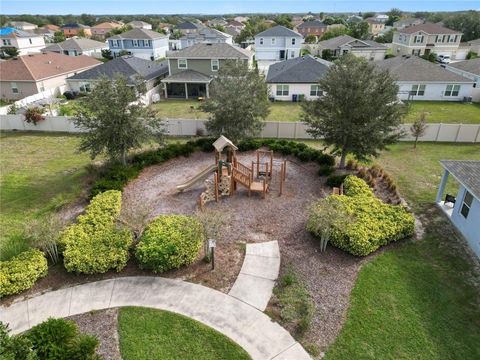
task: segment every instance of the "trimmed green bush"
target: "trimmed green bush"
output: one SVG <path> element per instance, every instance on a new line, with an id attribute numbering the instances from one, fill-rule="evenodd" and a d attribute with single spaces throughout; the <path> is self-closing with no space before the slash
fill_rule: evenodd
<path id="1" fill-rule="evenodd" d="M 33 349 L 37 354 L 39 359 L 56 359 L 60 360 L 72 359 L 99 360 L 102 358 L 94 353 L 99 345 L 99 341 L 95 336 L 82 334 L 79 331 L 78 327 L 74 322 L 70 320 L 49 318 L 47 321 L 35 326 L 25 335 L 33 345 Z"/>
<path id="2" fill-rule="evenodd" d="M 330 187 L 340 187 L 341 183 L 342 185 L 344 181 L 347 176 L 348 175 L 332 175 L 327 178 L 326 185 Z"/>
<path id="3" fill-rule="evenodd" d="M 193 217 L 182 215 L 162 215 L 153 220 L 146 228 L 136 248 L 135 255 L 139 263 L 141 268 L 149 269 L 155 272 L 163 272 L 171 269 L 175 269 L 185 265 L 191 264 L 197 257 L 204 240 L 202 226 L 200 222 Z"/>
<path id="4" fill-rule="evenodd" d="M 60 243 L 63 247 L 64 265 L 68 272 L 72 272 L 89 274 L 104 273 L 111 269 L 119 271 L 125 267 L 129 257 L 129 249 L 133 240 L 131 232 L 127 229 L 118 227 L 116 222 L 121 210 L 121 191 L 110 190 L 100 194 L 93 198 L 86 210 L 86 214 L 78 216 L 78 223 L 70 226 L 63 232 L 60 238 Z"/>
<path id="5" fill-rule="evenodd" d="M 10 260 L 0 262 L 0 298 L 9 295 L 15 294 L 25 290 L 31 288 L 38 279 L 47 275 L 48 267 L 44 253 L 37 249 L 30 249 L 14 257 Z"/>
<path id="6" fill-rule="evenodd" d="M 344 182 L 345 196 L 337 195 L 332 195 L 319 201 L 337 202 L 345 211 L 348 215 L 352 216 L 354 220 L 345 225 L 342 229 L 333 227 L 331 235 L 330 242 L 335 246 L 356 256 L 366 256 L 379 248 L 393 241 L 398 240 L 414 235 L 414 217 L 402 206 L 385 204 L 379 199 L 375 197 L 372 191 L 364 181 L 352 175 L 346 177 Z M 307 230 L 320 237 L 320 232 L 318 234 L 315 226 L 307 224 Z M 312 209 L 312 220 L 315 209 L 315 205 Z"/>
<path id="7" fill-rule="evenodd" d="M 318 171 L 318 175 L 321 176 L 328 176 L 334 173 L 335 172 L 335 168 L 331 166 L 327 165 L 321 165 Z"/>

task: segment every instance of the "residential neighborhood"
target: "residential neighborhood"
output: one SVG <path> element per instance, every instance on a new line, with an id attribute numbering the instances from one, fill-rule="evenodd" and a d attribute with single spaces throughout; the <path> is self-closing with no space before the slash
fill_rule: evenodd
<path id="1" fill-rule="evenodd" d="M 468 2 L 280 2 L 272 0 L 244 1 L 163 2 L 107 0 L 63 3 L 50 1 L 2 0 L 0 27 L 0 359 L 217 360 L 478 359 L 480 339 L 480 175 L 480 11 Z"/>

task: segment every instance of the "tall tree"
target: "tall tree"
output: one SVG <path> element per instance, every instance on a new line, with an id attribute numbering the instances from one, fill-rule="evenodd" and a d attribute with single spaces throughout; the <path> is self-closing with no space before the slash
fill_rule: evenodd
<path id="1" fill-rule="evenodd" d="M 206 124 L 207 129 L 212 135 L 217 136 L 222 134 L 236 141 L 248 137 L 256 135 L 263 127 L 263 120 L 269 113 L 268 88 L 263 77 L 258 70 L 249 68 L 247 63 L 243 62 L 228 61 L 220 67 L 218 75 L 212 83 L 210 89 L 210 97 L 206 102 L 201 105 L 203 110 L 210 113 L 210 117 Z"/>
<path id="2" fill-rule="evenodd" d="M 53 42 L 56 43 L 57 43 L 61 42 L 65 40 L 65 36 L 63 32 L 64 31 L 59 30 L 54 32 Z"/>
<path id="3" fill-rule="evenodd" d="M 419 118 L 415 120 L 413 124 L 410 127 L 410 131 L 415 140 L 414 141 L 414 148 L 416 148 L 418 142 L 418 138 L 424 135 L 427 127 L 426 122 L 426 115 L 424 111 L 422 111 Z"/>
<path id="4" fill-rule="evenodd" d="M 480 38 L 480 11 L 471 10 L 467 12 L 451 15 L 444 20 L 444 25 L 449 28 L 463 32 L 462 40 L 467 41 L 474 40 Z"/>
<path id="5" fill-rule="evenodd" d="M 388 19 L 386 23 L 387 26 L 393 26 L 393 23 L 399 20 L 402 16 L 402 12 L 400 9 L 396 8 L 392 8 L 388 13 L 387 11 Z"/>
<path id="6" fill-rule="evenodd" d="M 368 38 L 369 34 L 369 25 L 366 21 L 362 21 L 357 23 L 353 22 L 349 23 L 348 26 L 348 34 L 353 37 L 359 39 L 364 40 Z"/>
<path id="7" fill-rule="evenodd" d="M 347 28 L 343 27 L 336 27 L 327 31 L 322 35 L 321 40 L 326 40 L 339 36 L 347 34 L 348 31 Z"/>
<path id="8" fill-rule="evenodd" d="M 88 95 L 80 99 L 80 103 L 74 122 L 77 127 L 85 131 L 82 135 L 82 139 L 79 147 L 79 151 L 89 152 L 92 159 L 103 153 L 107 154 L 112 160 L 120 160 L 125 166 L 128 151 L 142 147 L 147 141 L 154 140 L 160 142 L 164 131 L 163 123 L 152 110 L 141 103 L 141 96 L 145 94 L 146 88 L 143 82 L 137 81 L 134 87 L 129 85 L 125 77 L 119 76 L 112 79 L 104 77 L 99 80 Z"/>
<path id="9" fill-rule="evenodd" d="M 274 21 L 277 25 L 281 25 L 286 27 L 290 29 L 293 29 L 292 19 L 291 16 L 284 14 L 280 14 L 282 15 L 278 15 L 274 20 Z"/>
<path id="10" fill-rule="evenodd" d="M 377 156 L 379 151 L 398 140 L 401 135 L 398 130 L 406 111 L 406 106 L 398 102 L 398 87 L 387 71 L 381 71 L 373 65 L 362 59 L 348 54 L 341 57 L 329 70 L 319 84 L 325 95 L 314 101 L 307 101 L 302 104 L 304 122 L 311 126 L 309 132 L 316 138 L 322 138 L 328 146 L 333 146 L 333 154 L 340 154 L 339 168 L 344 168 L 347 154 L 353 154 L 358 160 L 364 160 L 371 156 Z"/>

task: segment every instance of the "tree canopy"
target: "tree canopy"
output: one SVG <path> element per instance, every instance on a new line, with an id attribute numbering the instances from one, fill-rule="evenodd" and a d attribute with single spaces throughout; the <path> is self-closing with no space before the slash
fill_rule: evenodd
<path id="1" fill-rule="evenodd" d="M 163 123 L 152 110 L 141 103 L 141 96 L 147 92 L 144 82 L 137 81 L 134 87 L 129 85 L 126 78 L 122 76 L 117 76 L 113 80 L 105 76 L 97 81 L 89 94 L 79 99 L 79 104 L 74 122 L 77 127 L 85 131 L 82 135 L 82 139 L 79 146 L 80 151 L 90 153 L 92 159 L 101 154 L 106 154 L 113 160 L 119 160 L 126 166 L 126 156 L 130 150 L 140 148 L 148 141 L 154 140 L 160 143 L 164 130 Z"/>
<path id="2" fill-rule="evenodd" d="M 467 12 L 451 15 L 444 20 L 444 25 L 449 28 L 463 32 L 462 41 L 469 41 L 474 40 L 480 38 L 480 11 L 471 10 Z"/>
<path id="3" fill-rule="evenodd" d="M 218 136 L 222 134 L 235 141 L 248 137 L 256 135 L 263 127 L 263 120 L 269 113 L 268 89 L 262 75 L 255 69 L 249 68 L 247 63 L 243 62 L 228 61 L 220 67 L 218 75 L 211 84 L 210 89 L 210 98 L 205 101 L 202 105 L 203 110 L 210 113 L 210 117 L 206 124 L 207 130 L 214 136 Z"/>
<path id="4" fill-rule="evenodd" d="M 341 57 L 329 70 L 319 84 L 324 93 L 318 100 L 304 102 L 302 106 L 303 112 L 303 120 L 310 125 L 310 133 L 316 138 L 322 138 L 327 145 L 333 147 L 333 153 L 341 155 L 339 167 L 344 168 L 346 154 L 353 154 L 358 160 L 364 160 L 371 156 L 377 156 L 379 151 L 398 140 L 401 135 L 397 130 L 407 110 L 405 105 L 399 103 L 397 98 L 398 86 L 388 72 L 378 70 L 375 66 L 360 58 L 348 54 Z"/>

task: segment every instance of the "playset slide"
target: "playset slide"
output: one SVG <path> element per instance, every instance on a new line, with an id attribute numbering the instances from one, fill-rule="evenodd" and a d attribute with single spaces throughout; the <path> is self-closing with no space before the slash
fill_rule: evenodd
<path id="1" fill-rule="evenodd" d="M 189 188 L 199 181 L 203 180 L 209 176 L 209 175 L 217 170 L 218 166 L 214 164 L 212 164 L 190 179 L 184 183 L 176 186 L 178 192 L 179 191 L 183 191 Z"/>

